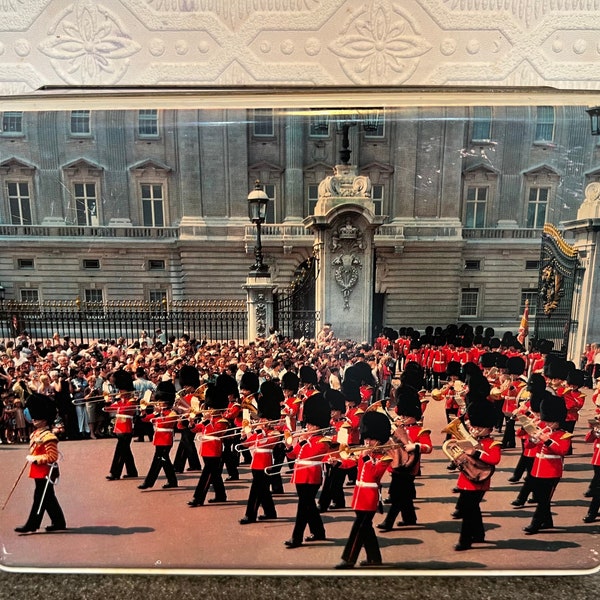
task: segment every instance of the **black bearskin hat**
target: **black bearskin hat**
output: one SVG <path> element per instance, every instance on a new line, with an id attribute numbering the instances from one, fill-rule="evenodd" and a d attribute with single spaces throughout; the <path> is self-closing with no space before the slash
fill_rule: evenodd
<path id="1" fill-rule="evenodd" d="M 480 356 L 480 360 L 479 361 L 482 368 L 491 368 L 495 366 L 496 362 L 496 353 L 490 352 L 486 352 Z"/>
<path id="2" fill-rule="evenodd" d="M 223 390 L 213 383 L 209 383 L 206 388 L 205 395 L 204 405 L 210 409 L 214 409 L 218 410 L 227 408 L 228 404 L 228 400 Z"/>
<path id="3" fill-rule="evenodd" d="M 352 379 L 344 378 L 342 385 L 342 392 L 347 401 L 355 405 L 360 404 L 362 400 L 360 392 L 360 383 Z"/>
<path id="4" fill-rule="evenodd" d="M 387 416 L 378 412 L 365 412 L 361 419 L 360 428 L 360 432 L 361 440 L 370 439 L 375 439 L 382 443 L 386 443 L 389 439 L 391 435 L 391 422 Z"/>
<path id="5" fill-rule="evenodd" d="M 191 365 L 184 365 L 180 368 L 178 376 L 179 382 L 182 387 L 191 387 L 195 389 L 200 386 L 200 381 L 199 372 L 197 368 Z"/>
<path id="6" fill-rule="evenodd" d="M 526 362 L 522 357 L 518 356 L 515 356 L 508 358 L 506 366 L 508 374 L 517 376 L 522 375 L 526 368 Z"/>
<path id="7" fill-rule="evenodd" d="M 401 386 L 396 389 L 395 395 L 396 405 L 396 413 L 400 416 L 412 417 L 418 420 L 422 418 L 422 412 L 418 393 L 415 389 L 408 387 Z"/>
<path id="8" fill-rule="evenodd" d="M 540 405 L 540 419 L 546 422 L 558 422 L 560 423 L 564 421 L 567 413 L 564 399 L 551 393 L 546 393 L 543 398 Z"/>
<path id="9" fill-rule="evenodd" d="M 500 369 L 505 369 L 507 368 L 508 358 L 505 354 L 500 353 L 496 353 L 496 367 Z"/>
<path id="10" fill-rule="evenodd" d="M 363 384 L 373 386 L 375 381 L 371 368 L 367 362 L 359 361 L 347 369 L 344 374 L 344 379 L 352 379 L 360 385 Z"/>
<path id="11" fill-rule="evenodd" d="M 340 391 L 329 388 L 323 394 L 325 399 L 328 403 L 331 411 L 336 410 L 345 413 L 346 405 L 346 400 L 344 396 Z"/>
<path id="12" fill-rule="evenodd" d="M 455 376 L 460 377 L 461 373 L 461 366 L 460 362 L 456 361 L 449 361 L 447 366 L 446 373 L 448 377 L 451 376 Z"/>
<path id="13" fill-rule="evenodd" d="M 261 393 L 258 399 L 258 413 L 260 417 L 269 420 L 274 420 L 280 418 L 281 414 L 281 405 L 284 401 L 284 396 L 281 387 L 276 383 L 272 381 L 264 381 L 260 388 Z"/>
<path id="14" fill-rule="evenodd" d="M 154 395 L 155 402 L 162 402 L 169 406 L 169 407 L 173 405 L 175 398 L 176 394 L 176 390 L 174 384 L 170 381 L 160 381 L 157 385 Z"/>
<path id="15" fill-rule="evenodd" d="M 120 369 L 113 373 L 113 382 L 117 390 L 129 392 L 134 391 L 133 378 L 130 372 Z"/>
<path id="16" fill-rule="evenodd" d="M 300 366 L 299 375 L 300 381 L 304 384 L 308 384 L 317 385 L 318 382 L 317 373 L 313 368 L 307 365 Z"/>
<path id="17" fill-rule="evenodd" d="M 534 373 L 530 375 L 527 385 L 527 388 L 531 394 L 529 401 L 530 408 L 534 413 L 539 413 L 541 401 L 546 393 L 546 381 L 542 374 Z"/>
<path id="18" fill-rule="evenodd" d="M 495 426 L 497 419 L 497 413 L 494 404 L 485 399 L 480 398 L 468 404 L 467 408 L 468 420 L 473 427 L 492 428 Z"/>
<path id="19" fill-rule="evenodd" d="M 251 393 L 255 393 L 258 392 L 260 386 L 259 377 L 255 372 L 247 370 L 243 374 L 241 378 L 239 387 L 241 390 L 245 390 Z"/>
<path id="20" fill-rule="evenodd" d="M 582 370 L 578 369 L 572 369 L 568 374 L 566 380 L 567 384 L 575 386 L 580 387 L 584 386 L 586 373 Z"/>
<path id="21" fill-rule="evenodd" d="M 545 376 L 550 379 L 554 379 L 565 380 L 568 374 L 567 362 L 561 358 L 550 355 L 549 354 L 546 358 L 543 371 Z"/>
<path id="22" fill-rule="evenodd" d="M 304 423 L 313 425 L 321 429 L 326 428 L 330 422 L 330 410 L 328 402 L 326 401 L 321 393 L 315 393 L 307 398 L 304 403 L 303 412 Z"/>
<path id="23" fill-rule="evenodd" d="M 48 396 L 38 393 L 33 393 L 27 397 L 25 408 L 26 408 L 31 419 L 40 420 L 44 420 L 48 425 L 52 425 L 57 416 L 57 409 L 54 400 Z"/>
<path id="24" fill-rule="evenodd" d="M 239 395 L 239 390 L 237 382 L 234 377 L 224 373 L 219 375 L 216 379 L 215 383 L 224 393 L 227 397 L 232 396 L 238 399 Z"/>
<path id="25" fill-rule="evenodd" d="M 406 364 L 400 378 L 402 385 L 409 386 L 418 390 L 422 389 L 424 386 L 424 368 L 415 361 L 408 361 Z"/>
<path id="26" fill-rule="evenodd" d="M 282 389 L 291 391 L 294 395 L 298 392 L 300 381 L 298 376 L 294 372 L 290 371 L 286 371 L 283 375 L 281 381 L 281 385 Z"/>

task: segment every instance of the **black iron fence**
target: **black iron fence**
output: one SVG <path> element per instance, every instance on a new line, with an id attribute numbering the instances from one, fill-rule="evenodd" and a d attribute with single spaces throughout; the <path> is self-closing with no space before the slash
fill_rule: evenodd
<path id="1" fill-rule="evenodd" d="M 191 339 L 211 341 L 225 341 L 234 340 L 240 344 L 245 342 L 247 337 L 247 307 L 245 301 L 233 300 L 197 301 L 193 300 L 166 302 L 120 301 L 101 303 L 75 300 L 43 303 L 28 303 L 9 301 L 0 303 L 0 338 L 13 339 L 26 330 L 32 339 L 50 338 L 55 333 L 83 344 L 98 339 L 117 339 L 121 336 L 130 342 L 139 339 L 141 332 L 146 331 L 149 338 L 153 338 L 156 330 L 161 330 L 167 337 L 174 336 L 178 338 L 187 333 Z"/>

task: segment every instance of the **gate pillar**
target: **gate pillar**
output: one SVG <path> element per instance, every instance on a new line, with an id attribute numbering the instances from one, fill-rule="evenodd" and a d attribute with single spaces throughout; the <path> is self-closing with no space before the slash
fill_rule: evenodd
<path id="1" fill-rule="evenodd" d="M 246 282 L 242 287 L 246 290 L 247 296 L 248 324 L 248 342 L 266 338 L 274 322 L 273 297 L 273 291 L 275 287 L 271 282 L 271 278 L 263 276 L 259 277 L 248 276 Z"/>
<path id="2" fill-rule="evenodd" d="M 316 284 L 316 310 L 320 312 L 322 322 L 331 324 L 336 337 L 358 341 L 370 341 L 373 335 L 372 326 L 374 261 L 374 232 L 383 222 L 385 217 L 375 215 L 375 208 L 371 196 L 371 182 L 369 178 L 358 174 L 356 166 L 341 164 L 334 167 L 334 175 L 325 178 L 319 185 L 319 195 L 314 215 L 306 218 L 303 223 L 315 234 L 314 247 L 319 263 L 319 273 Z"/>

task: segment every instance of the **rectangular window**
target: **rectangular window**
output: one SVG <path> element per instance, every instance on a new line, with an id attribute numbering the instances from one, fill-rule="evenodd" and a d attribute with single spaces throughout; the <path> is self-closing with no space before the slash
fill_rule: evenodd
<path id="1" fill-rule="evenodd" d="M 460 317 L 477 317 L 478 313 L 479 290 L 476 288 L 463 288 L 461 291 L 461 296 Z"/>
<path id="2" fill-rule="evenodd" d="M 158 137 L 158 111 L 155 109 L 146 109 L 138 111 L 138 133 L 139 137 Z"/>
<path id="3" fill-rule="evenodd" d="M 488 187 L 469 187 L 467 190 L 466 206 L 465 225 L 466 228 L 483 228 L 485 225 L 485 219 L 488 191 Z"/>
<path id="4" fill-rule="evenodd" d="M 7 134 L 21 134 L 23 131 L 23 113 L 20 111 L 6 111 L 2 113 L 2 133 Z"/>
<path id="5" fill-rule="evenodd" d="M 141 184 L 141 192 L 142 206 L 143 222 L 144 226 L 155 227 L 164 227 L 164 209 L 163 188 L 162 184 Z"/>
<path id="6" fill-rule="evenodd" d="M 149 301 L 155 303 L 157 303 L 162 302 L 167 300 L 167 292 L 164 290 L 149 290 Z"/>
<path id="7" fill-rule="evenodd" d="M 90 110 L 76 110 L 71 112 L 70 119 L 70 130 L 71 134 L 76 135 L 89 135 L 91 130 L 90 127 Z"/>
<path id="8" fill-rule="evenodd" d="M 480 260 L 466 260 L 465 262 L 464 269 L 470 271 L 480 271 L 481 269 L 481 264 Z"/>
<path id="9" fill-rule="evenodd" d="M 165 261 L 161 259 L 150 259 L 148 262 L 148 269 L 151 270 L 165 270 Z"/>
<path id="10" fill-rule="evenodd" d="M 376 215 L 381 216 L 383 213 L 383 203 L 384 187 L 381 183 L 372 185 L 372 190 L 371 197 L 374 203 L 375 213 Z"/>
<path id="11" fill-rule="evenodd" d="M 34 269 L 35 265 L 34 264 L 34 259 L 25 258 L 21 258 L 17 260 L 18 269 L 26 270 L 30 270 Z"/>
<path id="12" fill-rule="evenodd" d="M 98 259 L 83 259 L 83 268 L 86 269 L 100 269 L 100 260 Z"/>
<path id="13" fill-rule="evenodd" d="M 9 205 L 11 224 L 16 225 L 32 225 L 31 206 L 31 201 L 28 182 L 7 182 L 7 190 Z"/>
<path id="14" fill-rule="evenodd" d="M 519 310 L 519 315 L 523 315 L 525 308 L 525 304 L 526 300 L 529 300 L 529 314 L 530 318 L 536 314 L 538 293 L 536 289 L 523 289 L 521 292 L 521 300 Z"/>
<path id="15" fill-rule="evenodd" d="M 75 183 L 74 188 L 75 202 L 76 206 L 77 224 L 81 226 L 93 226 L 98 225 L 97 210 L 97 204 L 96 185 L 93 181 L 86 183 Z"/>
<path id="16" fill-rule="evenodd" d="M 269 223 L 272 224 L 276 222 L 276 186 L 273 184 L 264 184 L 264 191 L 269 198 L 269 202 L 267 205 L 267 211 L 265 219 L 265 223 Z"/>
<path id="17" fill-rule="evenodd" d="M 103 303 L 103 289 L 85 289 L 84 292 L 85 303 Z"/>
<path id="18" fill-rule="evenodd" d="M 324 138 L 329 136 L 330 130 L 330 120 L 329 116 L 325 115 L 321 115 L 317 116 L 311 116 L 309 124 L 309 133 L 310 137 L 319 137 Z"/>
<path id="19" fill-rule="evenodd" d="M 481 140 L 491 140 L 492 111 L 491 107 L 474 107 L 472 117 L 472 141 Z"/>
<path id="20" fill-rule="evenodd" d="M 20 301 L 30 303 L 39 303 L 39 291 L 34 288 L 27 288 L 25 289 L 21 289 L 19 293 L 20 293 Z"/>
<path id="21" fill-rule="evenodd" d="M 274 134 L 274 130 L 273 109 L 254 109 L 254 117 L 253 126 L 254 136 L 265 137 L 272 137 Z"/>
<path id="22" fill-rule="evenodd" d="M 537 228 L 542 229 L 544 225 L 546 218 L 550 188 L 546 187 L 532 187 L 529 191 L 529 196 L 527 208 L 527 228 Z"/>
<path id="23" fill-rule="evenodd" d="M 367 112 L 362 121 L 365 138 L 382 138 L 385 134 L 385 115 L 384 110 L 372 110 Z"/>
<path id="24" fill-rule="evenodd" d="M 309 184 L 307 189 L 308 215 L 314 215 L 314 214 L 318 200 L 318 184 Z"/>
<path id="25" fill-rule="evenodd" d="M 528 270 L 534 270 L 538 271 L 540 263 L 539 260 L 527 260 L 525 264 L 525 269 Z"/>
<path id="26" fill-rule="evenodd" d="M 538 106 L 537 111 L 536 129 L 535 136 L 535 141 L 548 142 L 553 140 L 555 116 L 554 115 L 554 107 L 550 106 Z"/>

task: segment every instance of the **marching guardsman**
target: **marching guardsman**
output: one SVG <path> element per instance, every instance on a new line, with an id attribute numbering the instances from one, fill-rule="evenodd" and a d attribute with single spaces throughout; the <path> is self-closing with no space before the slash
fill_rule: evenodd
<path id="1" fill-rule="evenodd" d="M 228 405 L 226 410 L 224 411 L 223 416 L 228 422 L 230 430 L 241 432 L 243 425 L 243 413 L 238 384 L 232 376 L 225 374 L 220 374 L 216 380 L 216 385 L 223 388 L 228 400 Z M 239 480 L 239 470 L 240 454 L 235 448 L 240 441 L 240 435 L 228 435 L 223 440 L 223 457 L 224 463 L 227 473 L 226 481 L 235 481 Z"/>
<path id="2" fill-rule="evenodd" d="M 480 506 L 485 494 L 490 488 L 491 477 L 501 458 L 501 444 L 490 437 L 496 422 L 496 413 L 492 404 L 488 399 L 490 388 L 489 383 L 482 373 L 480 377 L 471 374 L 468 381 L 469 390 L 466 396 L 466 415 L 465 420 L 470 436 L 476 440 L 477 446 L 462 446 L 453 440 L 445 441 L 443 451 L 454 456 L 453 460 L 460 471 L 456 486 L 460 492 L 453 517 L 462 519 L 459 540 L 454 549 L 459 552 L 470 549 L 473 543 L 485 542 L 485 531 Z"/>
<path id="3" fill-rule="evenodd" d="M 192 430 L 199 440 L 199 454 L 202 458 L 204 466 L 194 493 L 192 500 L 188 502 L 188 506 L 193 507 L 203 506 L 210 487 L 212 486 L 215 494 L 214 498 L 209 499 L 207 503 L 215 503 L 226 502 L 227 498 L 222 476 L 223 462 L 223 442 L 220 437 L 226 432 L 229 422 L 221 415 L 228 403 L 224 390 L 215 384 L 208 384 L 205 394 L 205 400 L 206 414 L 202 414 L 203 420 L 195 425 Z M 214 411 L 213 415 L 208 411 Z"/>
<path id="4" fill-rule="evenodd" d="M 342 384 L 342 390 L 346 403 L 346 409 L 344 418 L 346 422 L 341 427 L 347 430 L 347 444 L 354 447 L 360 443 L 360 423 L 365 411 L 361 407 L 360 384 L 354 374 L 354 366 L 348 368 Z M 354 486 L 356 479 L 356 465 L 354 465 L 345 470 L 349 484 Z M 338 439 L 340 434 L 338 432 Z"/>
<path id="5" fill-rule="evenodd" d="M 326 464 L 325 469 L 325 476 L 322 489 L 318 500 L 319 511 L 323 513 L 330 509 L 338 509 L 345 508 L 345 495 L 343 487 L 346 476 L 346 470 L 344 470 L 339 462 Z M 346 400 L 344 396 L 339 390 L 327 389 L 323 395 L 330 408 L 330 424 L 335 431 L 332 437 L 332 444 L 343 445 L 348 445 L 348 437 L 347 430 L 344 426 L 347 422 L 344 416 L 346 409 Z"/>
<path id="6" fill-rule="evenodd" d="M 300 384 L 299 377 L 292 371 L 286 371 L 281 379 L 281 385 L 284 395 L 284 404 L 282 408 L 282 413 L 285 417 L 287 428 L 292 434 L 296 430 L 297 426 L 299 412 L 302 401 L 298 396 L 298 392 Z"/>
<path id="7" fill-rule="evenodd" d="M 180 439 L 173 462 L 176 473 L 183 473 L 186 463 L 188 464 L 188 470 L 193 471 L 197 471 L 201 470 L 201 465 L 197 450 L 194 441 L 194 435 L 191 429 L 191 419 L 182 418 L 177 424 L 177 430 L 180 434 Z M 200 387 L 200 378 L 198 369 L 192 365 L 183 365 L 180 369 L 178 375 L 178 379 L 181 390 L 177 393 L 175 411 L 190 415 L 192 408 L 193 401 L 197 399 L 195 395 L 196 390 Z"/>
<path id="8" fill-rule="evenodd" d="M 174 443 L 174 432 L 179 416 L 172 408 L 175 400 L 176 392 L 174 384 L 170 381 L 161 381 L 157 385 L 154 395 L 154 402 L 157 406 L 156 412 L 142 417 L 145 422 L 153 423 L 154 432 L 153 436 L 154 454 L 149 470 L 143 483 L 138 486 L 139 489 L 147 489 L 153 487 L 161 470 L 163 469 L 168 482 L 161 487 L 165 489 L 174 488 L 178 486 L 176 474 L 169 455 Z"/>
<path id="9" fill-rule="evenodd" d="M 304 404 L 307 398 L 314 394 L 318 393 L 317 387 L 318 381 L 318 376 L 315 369 L 308 365 L 302 365 L 299 370 L 299 380 L 300 386 L 298 390 L 298 396 L 301 401 L 298 411 L 298 421 L 300 425 L 304 425 L 304 420 L 303 416 Z"/>
<path id="10" fill-rule="evenodd" d="M 134 395 L 133 377 L 130 372 L 120 369 L 113 373 L 113 382 L 118 391 L 118 395 L 113 403 L 103 409 L 107 412 L 113 413 L 115 417 L 113 432 L 117 436 L 117 441 L 112 462 L 107 480 L 119 480 L 124 467 L 127 473 L 122 478 L 134 478 L 139 476 L 131 448 L 131 443 L 133 435 L 133 419 L 138 407 Z"/>
<path id="11" fill-rule="evenodd" d="M 258 401 L 258 423 L 254 424 L 251 433 L 241 441 L 241 445 L 251 449 L 252 455 L 251 471 L 252 475 L 252 482 L 249 492 L 245 515 L 239 522 L 243 525 L 253 523 L 258 520 L 277 519 L 277 514 L 270 488 L 269 475 L 265 470 L 273 466 L 273 449 L 280 440 L 281 434 L 274 426 L 275 422 L 281 417 L 281 404 L 282 394 L 281 389 L 277 383 L 266 380 L 261 386 Z M 264 514 L 258 516 L 258 511 L 261 506 Z M 281 476 L 277 474 L 272 477 Z"/>
<path id="12" fill-rule="evenodd" d="M 319 392 L 308 397 L 304 403 L 304 417 L 306 436 L 295 437 L 296 444 L 288 451 L 288 457 L 294 460 L 294 468 L 291 483 L 295 484 L 298 501 L 294 527 L 291 538 L 284 542 L 286 548 L 295 548 L 301 546 L 304 541 L 318 541 L 326 539 L 324 525 L 316 503 L 316 497 L 322 482 L 322 469 L 323 463 L 330 450 L 330 445 L 323 439 L 322 430 L 329 426 L 330 416 L 329 405 Z M 304 539 L 304 533 L 307 525 L 311 533 Z"/>
<path id="13" fill-rule="evenodd" d="M 564 456 L 568 454 L 571 443 L 571 434 L 562 429 L 566 414 L 566 406 L 563 398 L 552 393 L 545 393 L 540 405 L 540 418 L 543 423 L 536 435 L 530 437 L 525 446 L 536 447 L 536 454 L 531 471 L 531 486 L 537 505 L 530 525 L 524 528 L 524 532 L 529 535 L 537 533 L 542 529 L 553 528 L 553 520 L 551 510 L 551 501 L 556 488 L 562 476 L 563 470 Z"/>
<path id="14" fill-rule="evenodd" d="M 448 361 L 445 349 L 443 345 L 443 340 L 439 337 L 435 337 L 434 344 L 431 354 L 430 352 L 429 362 L 427 366 L 431 372 L 432 378 L 432 385 L 434 389 L 439 389 L 441 382 L 446 376 Z"/>
<path id="15" fill-rule="evenodd" d="M 365 413 L 361 422 L 361 436 L 364 446 L 357 457 L 351 457 L 343 460 L 342 465 L 351 461 L 357 462 L 357 478 L 352 497 L 352 507 L 355 512 L 355 519 L 342 555 L 342 561 L 334 568 L 339 569 L 353 568 L 363 547 L 366 553 L 366 560 L 360 562 L 360 566 L 378 566 L 382 564 L 382 558 L 376 534 L 372 522 L 377 511 L 382 512 L 381 491 L 381 480 L 390 466 L 396 466 L 399 459 L 395 452 L 380 447 L 389 442 L 391 431 L 391 423 L 388 417 L 380 412 L 373 411 Z"/>
<path id="16" fill-rule="evenodd" d="M 529 435 L 525 427 L 521 426 L 515 434 L 522 440 L 522 453 L 512 475 L 507 481 L 516 483 L 526 474 L 525 481 L 516 499 L 511 504 L 518 507 L 524 506 L 531 492 L 531 470 L 538 448 L 526 445 Z M 541 401 L 546 392 L 546 385 L 545 378 L 540 373 L 532 373 L 528 380 L 527 389 L 529 397 L 517 407 L 516 417 L 519 422 L 528 423 L 527 429 L 540 426 L 540 418 L 539 414 Z"/>
<path id="17" fill-rule="evenodd" d="M 254 371 L 246 370 L 243 374 L 240 380 L 239 386 L 241 398 L 242 414 L 242 420 L 250 421 L 252 416 L 256 414 L 258 410 L 258 394 L 260 386 L 260 381 L 258 376 Z M 252 458 L 250 451 L 247 449 L 241 453 L 244 464 L 251 464 Z"/>
<path id="18" fill-rule="evenodd" d="M 449 423 L 459 415 L 461 405 L 464 405 L 464 401 L 460 394 L 463 391 L 464 385 L 460 378 L 461 376 L 461 364 L 457 361 L 449 361 L 446 366 L 447 382 L 439 391 L 434 390 L 432 393 L 433 400 L 443 401 L 444 405 L 447 423 Z"/>
<path id="19" fill-rule="evenodd" d="M 518 407 L 520 394 L 526 385 L 526 381 L 522 378 L 526 368 L 526 362 L 522 357 L 518 356 L 509 357 L 506 363 L 507 378 L 501 388 L 501 396 L 503 400 L 502 410 L 505 420 L 505 427 L 502 442 L 502 448 L 516 448 L 515 422 L 515 418 L 514 414 Z"/>
<path id="20" fill-rule="evenodd" d="M 576 369 L 571 369 L 567 375 L 566 381 L 567 387 L 563 394 L 567 412 L 564 428 L 569 433 L 573 433 L 579 417 L 579 414 L 585 403 L 585 396 L 581 389 L 584 385 L 586 373 L 582 370 Z M 571 443 L 570 455 L 573 450 L 573 446 Z"/>
<path id="21" fill-rule="evenodd" d="M 403 445 L 399 452 L 400 461 L 391 470 L 391 480 L 389 488 L 390 507 L 384 521 L 376 527 L 383 531 L 392 531 L 396 517 L 400 514 L 402 519 L 396 525 L 401 526 L 417 525 L 417 518 L 414 503 L 416 497 L 415 480 L 420 471 L 420 455 L 431 453 L 433 448 L 429 430 L 423 428 L 418 422 L 421 416 L 421 408 L 418 394 L 414 388 L 403 384 L 396 389 L 395 398 L 396 403 L 395 410 L 397 417 L 394 422 L 395 429 L 392 435 L 393 440 Z"/>
<path id="22" fill-rule="evenodd" d="M 58 438 L 52 433 L 51 428 L 57 413 L 56 405 L 50 397 L 36 393 L 29 396 L 26 402 L 26 409 L 35 429 L 30 436 L 29 454 L 25 458 L 30 465 L 29 472 L 29 477 L 34 479 L 35 487 L 32 507 L 25 525 L 15 528 L 16 533 L 25 533 L 34 532 L 40 528 L 44 514 L 47 512 L 52 523 L 45 528 L 48 532 L 66 530 L 65 517 L 55 494 L 54 487 L 59 476 L 58 463 L 59 458 L 58 443 Z"/>
<path id="23" fill-rule="evenodd" d="M 586 435 L 584 441 L 593 444 L 593 452 L 591 462 L 593 466 L 593 476 L 588 489 L 586 496 L 591 498 L 587 513 L 583 518 L 583 522 L 588 523 L 594 522 L 597 518 L 600 507 L 600 418 L 596 417 L 589 421 L 590 430 Z"/>

